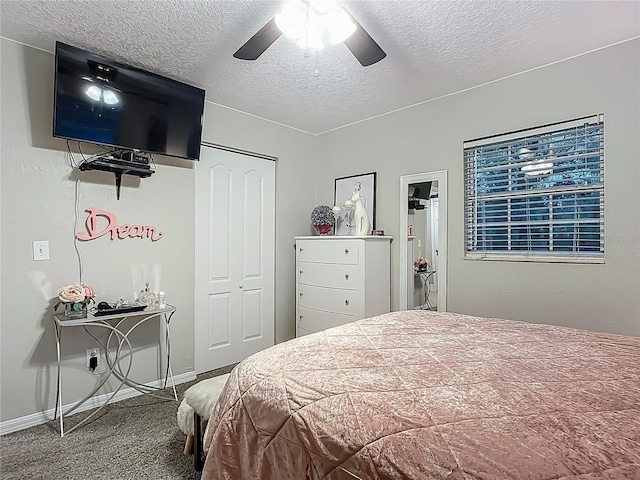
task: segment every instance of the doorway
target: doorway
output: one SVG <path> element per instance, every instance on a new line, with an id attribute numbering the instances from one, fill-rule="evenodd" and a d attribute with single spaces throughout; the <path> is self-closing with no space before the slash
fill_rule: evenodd
<path id="1" fill-rule="evenodd" d="M 399 310 L 416 309 L 446 311 L 447 307 L 447 190 L 447 171 L 437 171 L 428 173 L 405 175 L 400 178 L 400 231 Z"/>
<path id="2" fill-rule="evenodd" d="M 275 222 L 275 160 L 242 152 L 210 147 L 203 144 L 200 161 L 195 166 L 195 201 L 196 205 L 195 250 L 195 371 L 200 373 L 235 363 L 274 344 Z"/>

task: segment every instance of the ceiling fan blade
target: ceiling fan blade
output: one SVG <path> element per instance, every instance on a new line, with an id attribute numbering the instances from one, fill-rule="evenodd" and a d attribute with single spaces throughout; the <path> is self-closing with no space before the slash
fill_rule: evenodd
<path id="1" fill-rule="evenodd" d="M 283 34 L 276 24 L 275 17 L 268 22 L 241 47 L 232 56 L 236 58 L 246 60 L 255 60 Z"/>
<path id="2" fill-rule="evenodd" d="M 356 31 L 348 38 L 343 42 L 361 64 L 364 66 L 369 66 L 374 64 L 385 58 L 386 54 L 380 47 L 352 15 L 350 15 L 352 20 L 356 25 Z"/>

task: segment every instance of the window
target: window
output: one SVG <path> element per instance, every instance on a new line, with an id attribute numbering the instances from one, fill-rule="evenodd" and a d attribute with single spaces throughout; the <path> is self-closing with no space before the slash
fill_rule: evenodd
<path id="1" fill-rule="evenodd" d="M 465 258 L 479 259 L 600 263 L 604 261 L 604 127 L 603 114 L 566 122 L 465 142 L 464 147 L 465 239 Z"/>

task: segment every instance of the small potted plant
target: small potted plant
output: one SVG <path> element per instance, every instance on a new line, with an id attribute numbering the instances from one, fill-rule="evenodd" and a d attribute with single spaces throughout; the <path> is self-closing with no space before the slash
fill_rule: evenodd
<path id="1" fill-rule="evenodd" d="M 414 268 L 415 266 L 416 271 L 420 272 L 427 271 L 429 268 L 429 260 L 426 258 L 421 256 L 416 259 L 414 263 Z"/>
<path id="2" fill-rule="evenodd" d="M 72 284 L 60 288 L 57 293 L 59 301 L 54 305 L 54 311 L 61 305 L 65 305 L 65 319 L 70 319 L 87 318 L 87 313 L 88 305 L 93 303 L 96 294 L 94 290 L 91 286 L 83 284 Z"/>
<path id="3" fill-rule="evenodd" d="M 313 225 L 317 232 L 321 235 L 327 235 L 333 226 L 335 220 L 333 210 L 330 206 L 325 205 L 321 205 L 314 208 L 311 215 L 311 220 Z"/>

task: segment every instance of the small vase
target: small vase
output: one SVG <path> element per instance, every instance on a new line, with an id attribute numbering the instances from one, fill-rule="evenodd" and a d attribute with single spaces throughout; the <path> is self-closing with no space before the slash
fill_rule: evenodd
<path id="1" fill-rule="evenodd" d="M 65 303 L 65 319 L 67 320 L 87 318 L 87 304 L 83 303 Z"/>
<path id="2" fill-rule="evenodd" d="M 151 308 L 155 308 L 157 305 L 157 295 L 149 290 L 149 282 L 146 282 L 144 291 L 142 291 L 138 297 L 138 303 L 145 305 Z"/>
<path id="3" fill-rule="evenodd" d="M 314 225 L 315 228 L 317 232 L 321 235 L 327 235 L 331 230 L 333 226 L 332 224 L 327 224 L 325 225 Z"/>

